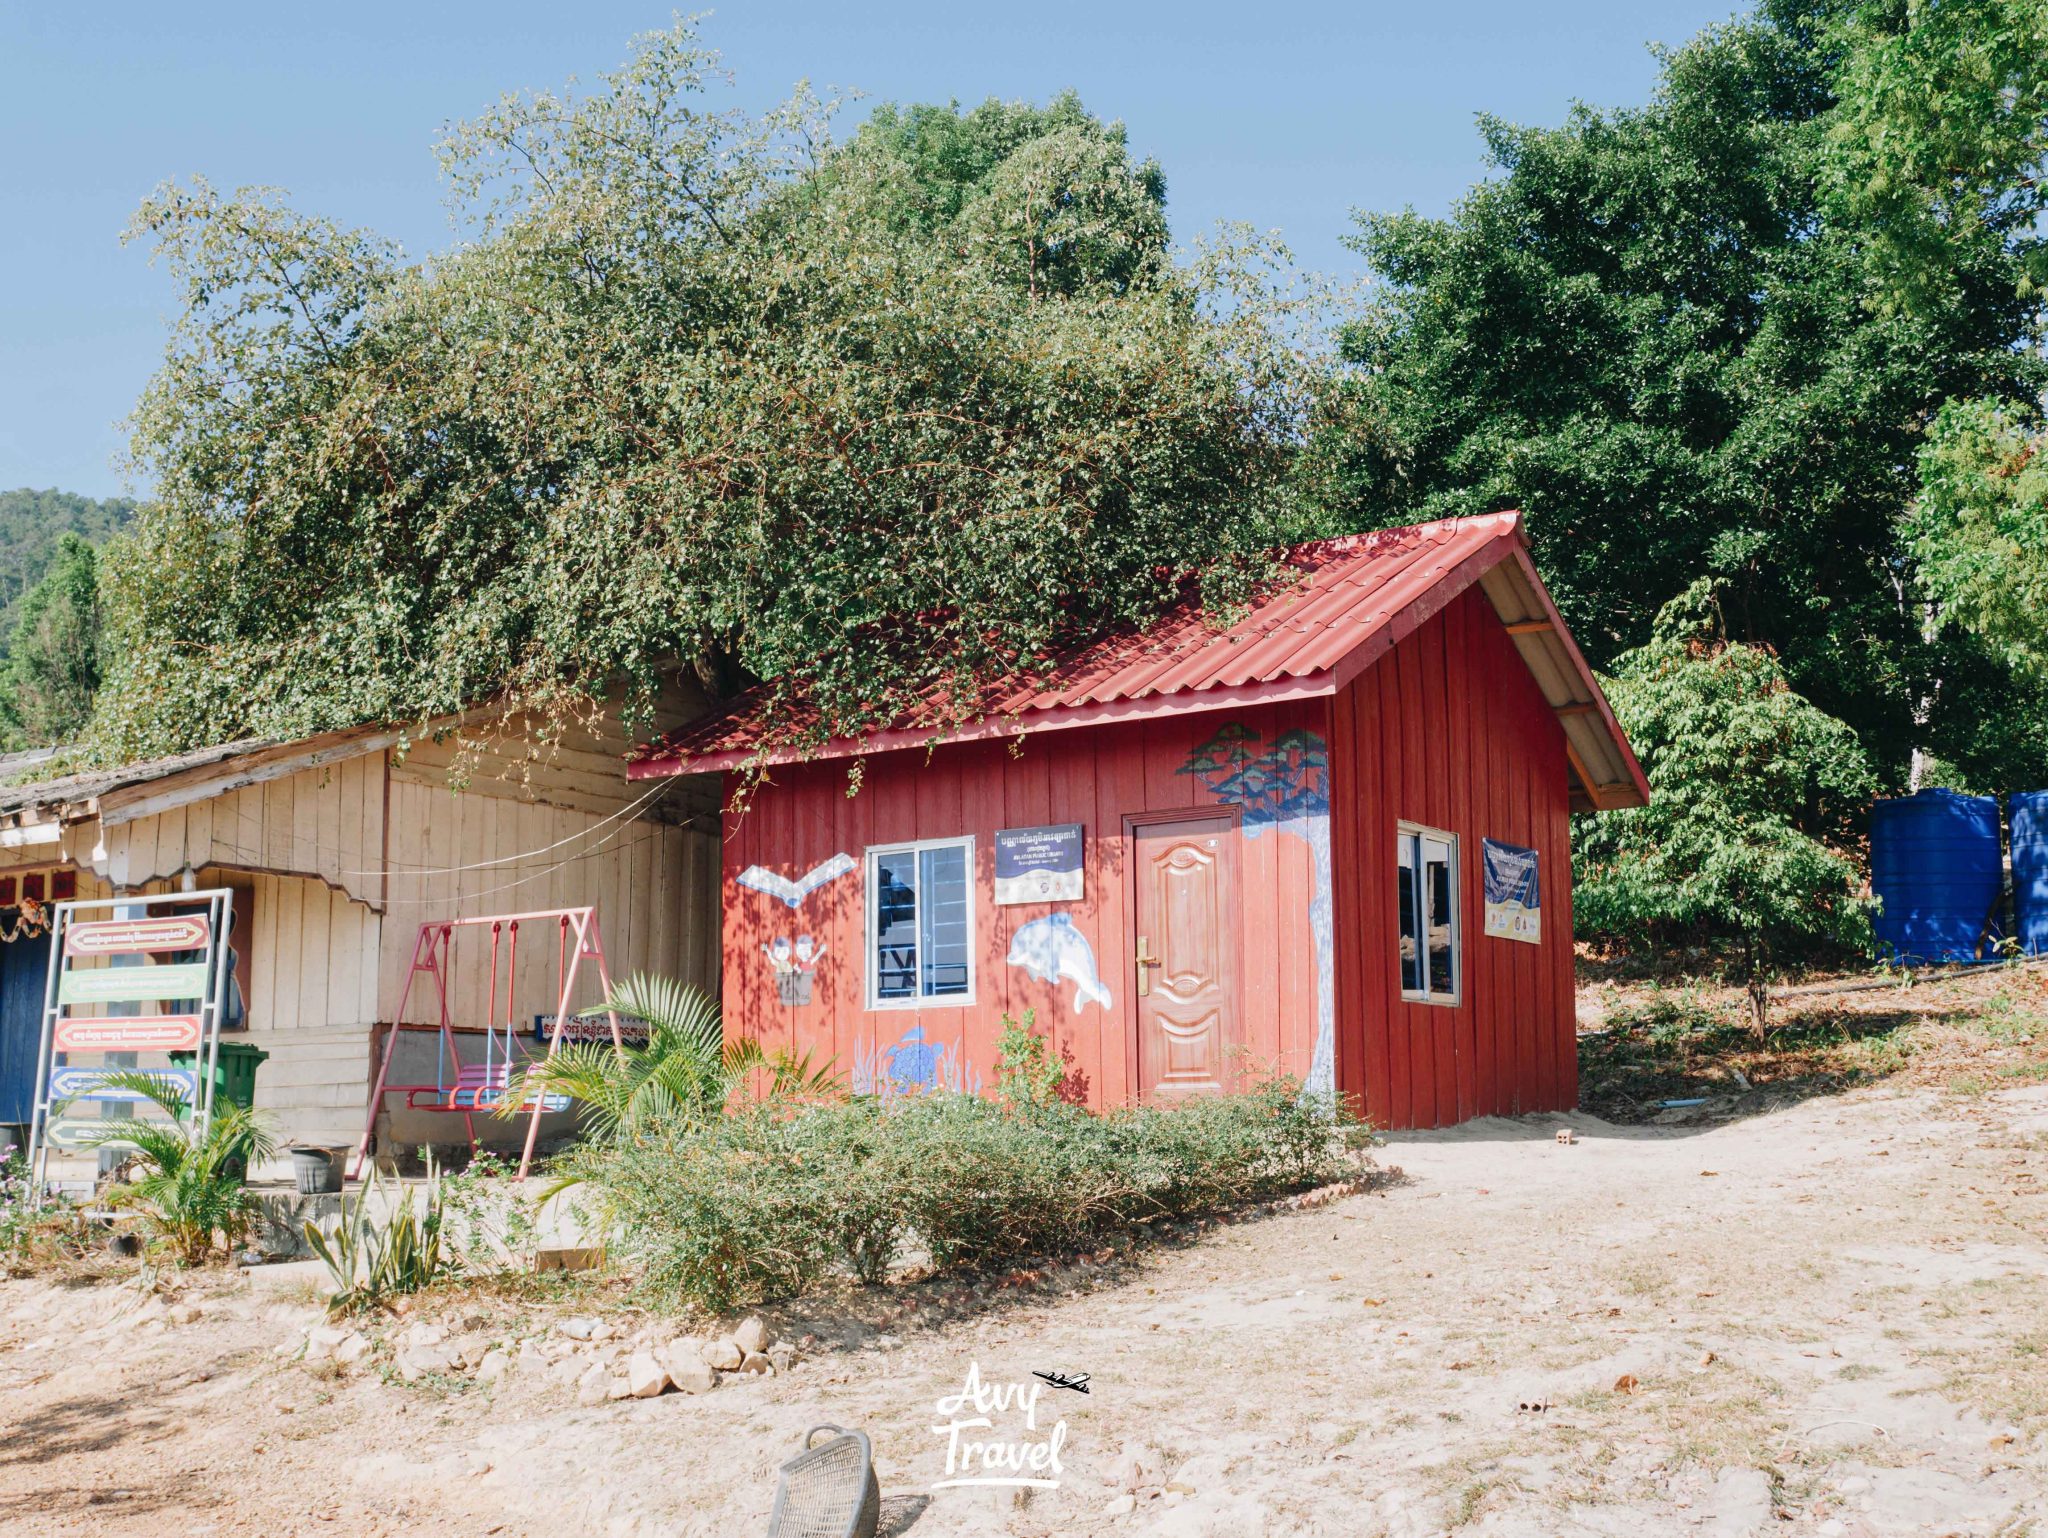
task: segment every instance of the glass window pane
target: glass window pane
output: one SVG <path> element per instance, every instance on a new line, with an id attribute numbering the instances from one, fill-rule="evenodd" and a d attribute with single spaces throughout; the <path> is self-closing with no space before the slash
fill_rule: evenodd
<path id="1" fill-rule="evenodd" d="M 912 853 L 880 853 L 873 857 L 874 885 L 873 889 L 875 993 L 878 1000 L 915 997 L 918 964 L 916 862 Z"/>
<path id="2" fill-rule="evenodd" d="M 1412 835 L 1397 834 L 1397 876 L 1401 973 L 1401 987 L 1407 991 L 1421 991 L 1422 981 L 1416 886 L 1416 840 Z"/>
<path id="3" fill-rule="evenodd" d="M 967 994 L 969 985 L 968 880 L 965 848 L 957 845 L 923 850 L 920 855 L 919 884 L 923 899 L 919 927 L 920 950 L 923 960 L 922 996 L 933 997 Z"/>
<path id="4" fill-rule="evenodd" d="M 1423 843 L 1423 855 L 1426 869 L 1425 886 L 1428 908 L 1428 988 L 1431 993 L 1451 994 L 1455 992 L 1453 947 L 1455 925 L 1452 850 L 1444 840 L 1426 839 Z"/>

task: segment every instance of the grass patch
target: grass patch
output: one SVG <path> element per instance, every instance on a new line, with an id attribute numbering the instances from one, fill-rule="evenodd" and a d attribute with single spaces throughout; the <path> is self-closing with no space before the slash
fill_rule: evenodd
<path id="1" fill-rule="evenodd" d="M 2048 1082 L 2048 970 L 2008 967 L 1880 988 L 1857 987 L 1871 978 L 1842 978 L 1846 992 L 1793 997 L 1778 1004 L 1772 1030 L 1760 1041 L 1742 1017 L 1740 994 L 1691 983 L 1625 993 L 1607 989 L 1607 1028 L 1579 1037 L 1582 1104 L 1610 1121 L 1639 1122 L 1657 1116 L 1666 1100 L 1749 1099 L 1765 1103 L 1825 1094 L 1894 1079 L 1974 1097 L 2020 1084 Z"/>

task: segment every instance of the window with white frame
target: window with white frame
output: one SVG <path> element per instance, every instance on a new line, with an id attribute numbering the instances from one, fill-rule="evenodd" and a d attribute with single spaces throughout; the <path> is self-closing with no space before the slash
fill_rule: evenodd
<path id="1" fill-rule="evenodd" d="M 1397 855 L 1399 934 L 1402 997 L 1412 1001 L 1457 1004 L 1461 981 L 1461 942 L 1457 899 L 1459 888 L 1457 839 L 1454 835 L 1402 822 L 1397 828 Z"/>
<path id="2" fill-rule="evenodd" d="M 973 1002 L 973 839 L 959 838 L 874 847 L 866 852 L 868 1003 L 870 1008 L 911 1007 L 934 1001 L 965 1005 Z"/>

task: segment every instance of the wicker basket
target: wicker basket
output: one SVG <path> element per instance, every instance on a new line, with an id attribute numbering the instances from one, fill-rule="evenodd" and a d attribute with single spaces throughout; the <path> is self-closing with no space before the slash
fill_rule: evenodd
<path id="1" fill-rule="evenodd" d="M 802 1451 L 782 1465 L 777 1493 L 770 1520 L 769 1538 L 873 1538 L 880 1519 L 880 1491 L 872 1466 L 871 1444 L 865 1434 L 824 1424 L 807 1431 Z M 831 1434 L 826 1441 L 813 1445 L 820 1432 Z"/>

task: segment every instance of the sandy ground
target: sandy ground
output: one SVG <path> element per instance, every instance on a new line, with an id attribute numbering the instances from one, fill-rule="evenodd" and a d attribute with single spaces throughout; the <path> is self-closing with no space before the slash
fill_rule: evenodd
<path id="1" fill-rule="evenodd" d="M 1383 1155 L 1402 1175 L 1372 1193 L 1208 1229 L 1125 1262 L 1027 1277 L 991 1302 L 941 1298 L 943 1323 L 782 1315 L 783 1333 L 828 1336 L 792 1371 L 692 1395 L 580 1408 L 535 1365 L 497 1382 L 402 1386 L 381 1372 L 313 1369 L 276 1354 L 316 1319 L 311 1307 L 195 1283 L 196 1322 L 137 1329 L 130 1290 L 21 1281 L 0 1288 L 0 1530 L 8 1534 L 744 1534 L 765 1532 L 776 1466 L 813 1423 L 857 1425 L 874 1437 L 888 1532 L 1058 1534 L 2019 1534 L 2048 1528 L 2048 1213 L 2048 1086 L 1971 1096 L 1865 1090 L 1707 1127 L 1612 1127 L 1586 1116 L 1477 1123 L 1450 1134 L 1397 1137 Z M 968 1436 L 1029 1445 L 1064 1427 L 1058 1490 L 946 1489 L 945 1400 L 974 1372 L 989 1386 L 1029 1382 L 1034 1369 L 1090 1374 L 1089 1394 L 1043 1388 L 1031 1426 L 1013 1402 Z M 457 1325 L 510 1341 L 583 1304 L 456 1300 Z"/>

